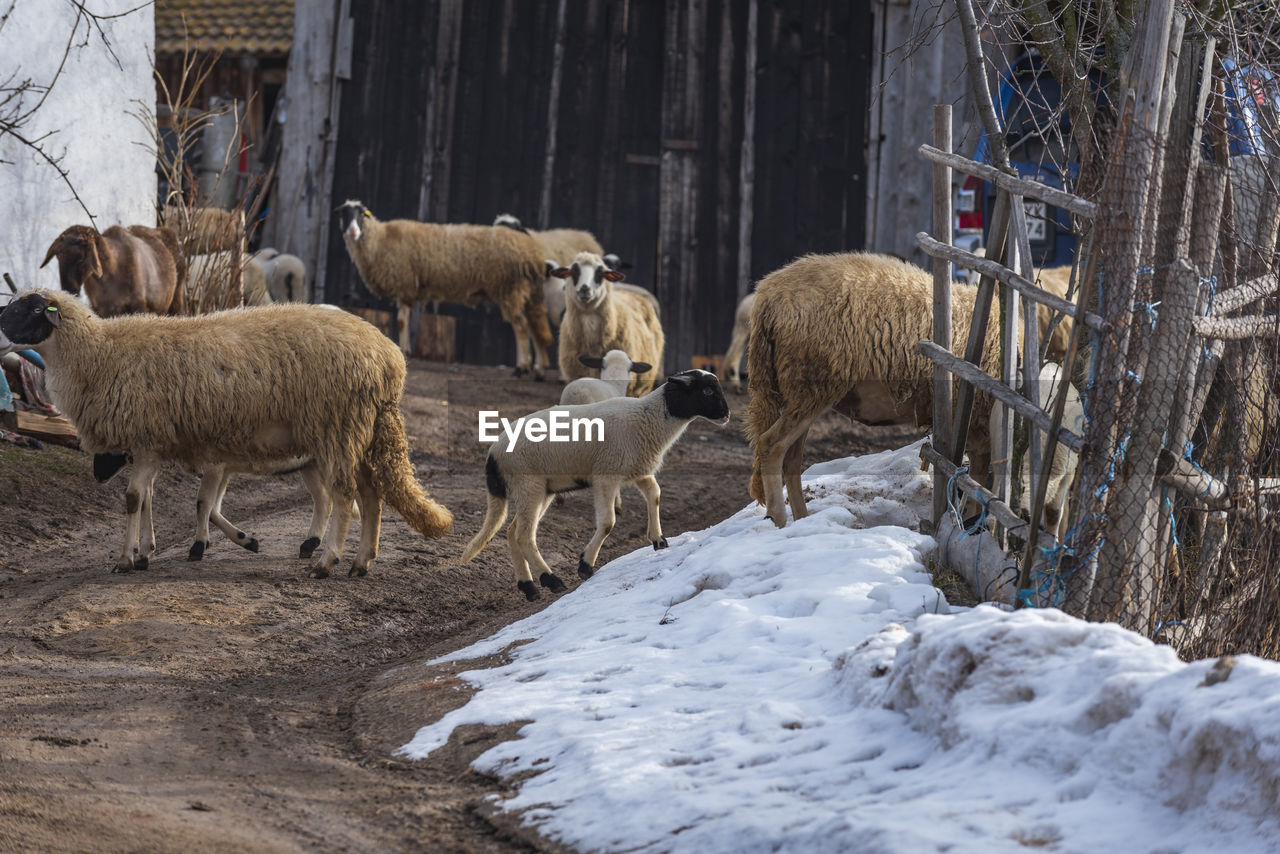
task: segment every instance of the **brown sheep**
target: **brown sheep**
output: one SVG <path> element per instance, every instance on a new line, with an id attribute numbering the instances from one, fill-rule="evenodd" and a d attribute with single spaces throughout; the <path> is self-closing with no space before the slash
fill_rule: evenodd
<path id="1" fill-rule="evenodd" d="M 783 485 L 796 520 L 807 515 L 800 476 L 805 438 L 812 421 L 831 406 L 849 418 L 870 424 L 927 424 L 932 416 L 933 362 L 918 353 L 917 342 L 932 337 L 932 275 L 916 266 L 888 256 L 865 253 L 807 255 L 764 278 L 757 287 L 748 351 L 749 399 L 746 430 L 755 455 L 749 491 L 779 528 L 786 525 Z M 989 397 L 978 395 L 967 445 L 974 479 L 982 482 L 989 465 Z M 969 333 L 977 287 L 953 284 L 953 339 L 961 349 Z M 983 353 L 982 368 L 992 375 L 999 375 L 998 309 L 994 300 Z M 1042 307 L 1039 313 L 1041 335 L 1045 333 L 1050 312 Z"/>
<path id="2" fill-rule="evenodd" d="M 665 338 L 654 302 L 641 296 L 615 288 L 614 283 L 621 280 L 624 274 L 608 267 L 598 255 L 583 252 L 576 257 L 571 267 L 557 269 L 552 274 L 566 280 L 566 310 L 559 345 L 559 364 L 562 379 L 567 382 L 599 373 L 587 367 L 578 358 L 583 355 L 594 356 L 616 349 L 625 351 L 638 361 L 647 363 L 657 368 L 651 373 L 638 375 L 632 380 L 627 394 L 634 397 L 644 396 L 654 387 L 657 373 L 661 370 Z"/>
<path id="3" fill-rule="evenodd" d="M 83 288 L 92 308 L 103 318 L 134 313 L 183 314 L 187 264 L 174 232 L 166 227 L 154 228 L 138 225 L 126 227 L 113 226 L 101 233 L 88 226 L 76 225 L 66 229 L 51 243 L 41 268 L 57 257 L 61 288 L 75 295 Z"/>
<path id="4" fill-rule="evenodd" d="M 541 286 L 545 268 L 539 245 L 527 234 L 505 227 L 452 224 L 432 224 L 402 219 L 381 222 L 359 201 L 349 200 L 337 209 L 346 247 L 366 287 L 375 294 L 399 301 L 400 349 L 408 353 L 408 308 L 417 301 L 436 300 L 472 306 L 483 303 L 495 303 L 515 333 L 517 356 L 517 377 L 531 370 L 535 379 L 543 379 L 542 369 L 549 361 L 546 348 L 554 342 Z M 533 338 L 536 361 L 530 357 L 529 338 Z"/>

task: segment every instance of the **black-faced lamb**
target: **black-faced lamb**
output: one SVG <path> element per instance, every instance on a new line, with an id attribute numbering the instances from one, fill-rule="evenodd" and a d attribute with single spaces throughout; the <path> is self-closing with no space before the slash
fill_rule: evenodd
<path id="1" fill-rule="evenodd" d="M 364 575 L 377 554 L 382 501 L 394 507 L 414 529 L 428 537 L 442 536 L 452 524 L 450 511 L 433 501 L 415 480 L 399 406 L 405 378 L 405 360 L 395 345 L 370 324 L 345 312 L 299 304 L 229 310 L 196 317 L 132 316 L 102 320 L 72 297 L 40 289 L 20 296 L 0 313 L 0 329 L 13 342 L 33 348 L 45 358 L 52 397 L 76 428 L 82 447 L 91 453 L 128 452 L 135 462 L 126 493 L 127 529 L 116 571 L 145 567 L 148 557 L 139 548 L 143 501 L 162 462 L 176 462 L 196 472 L 217 465 L 256 470 L 294 458 L 313 460 L 335 502 L 323 554 L 310 571 L 314 577 L 326 577 L 341 558 L 353 499 L 358 500 L 362 521 L 360 549 L 349 574 Z"/>
<path id="2" fill-rule="evenodd" d="M 601 546 L 615 523 L 615 502 L 620 486 L 631 481 L 645 497 L 648 511 L 647 537 L 656 549 L 666 548 L 659 517 L 660 488 L 655 477 L 666 453 L 694 418 L 701 417 L 721 425 L 728 423 L 729 409 L 715 375 L 694 369 L 669 376 L 665 384 L 641 398 L 615 398 L 592 404 L 544 409 L 525 418 L 514 440 L 502 438 L 491 447 L 486 461 L 487 513 L 481 529 L 469 543 L 461 559 L 464 563 L 475 557 L 505 522 L 509 505 L 514 519 L 506 531 L 518 588 L 530 601 L 540 597 L 530 566 L 538 569 L 538 583 L 556 593 L 565 589 L 564 582 L 553 573 L 537 549 L 536 532 L 540 520 L 555 494 L 591 487 L 595 511 L 595 533 L 579 557 L 578 573 L 583 579 L 592 576 Z M 570 424 L 575 419 L 599 419 L 600 431 L 571 442 L 535 441 L 527 431 L 532 423 L 548 437 L 557 423 Z"/>
<path id="3" fill-rule="evenodd" d="M 166 227 L 154 228 L 138 225 L 126 227 L 112 226 L 101 233 L 89 226 L 77 225 L 66 229 L 51 243 L 41 268 L 57 257 L 61 289 L 76 295 L 82 288 L 90 304 L 101 318 L 134 313 L 183 314 L 187 274 L 187 263 L 174 232 Z"/>
<path id="4" fill-rule="evenodd" d="M 562 378 L 566 382 L 590 375 L 590 369 L 578 360 L 580 355 L 593 355 L 615 349 L 623 350 L 636 359 L 661 369 L 665 339 L 658 312 L 652 301 L 613 287 L 625 274 L 607 266 L 599 255 L 581 252 L 570 267 L 556 269 L 553 275 L 566 280 L 566 311 L 559 342 L 559 364 Z M 655 373 L 637 375 L 631 382 L 628 394 L 638 397 L 647 393 L 654 387 Z"/>
<path id="5" fill-rule="evenodd" d="M 866 253 L 808 254 L 764 278 L 757 286 L 748 351 L 749 392 L 747 434 L 755 454 L 749 492 L 779 528 L 786 525 L 783 485 L 795 519 L 807 516 L 800 475 L 805 437 L 812 422 L 829 407 L 865 424 L 927 424 L 932 416 L 933 363 L 918 352 L 916 344 L 932 335 L 932 274 L 897 258 Z M 982 483 L 989 465 L 989 399 L 979 393 L 967 444 L 973 478 Z M 957 283 L 953 285 L 953 339 L 961 350 L 967 340 L 977 288 Z M 984 346 L 982 368 L 994 376 L 999 374 L 997 306 L 994 301 Z M 1039 313 L 1040 334 L 1045 334 L 1051 313 L 1041 305 Z"/>
<path id="6" fill-rule="evenodd" d="M 546 265 L 538 244 L 529 235 L 504 227 L 453 224 L 433 224 L 401 219 L 381 222 L 360 201 L 346 201 L 338 210 L 345 244 L 366 286 L 375 294 L 399 301 L 400 349 L 408 351 L 408 308 L 414 303 L 432 299 L 472 306 L 484 302 L 496 304 L 515 334 L 517 354 L 516 376 L 532 371 L 537 380 L 548 362 L 547 347 L 554 343 L 541 286 Z M 530 357 L 529 339 L 533 338 L 536 361 Z"/>
<path id="7" fill-rule="evenodd" d="M 754 292 L 745 296 L 739 303 L 736 309 L 730 344 L 724 356 L 723 370 L 727 381 L 735 392 L 741 392 L 741 382 L 740 365 L 749 338 L 751 317 L 756 298 Z"/>

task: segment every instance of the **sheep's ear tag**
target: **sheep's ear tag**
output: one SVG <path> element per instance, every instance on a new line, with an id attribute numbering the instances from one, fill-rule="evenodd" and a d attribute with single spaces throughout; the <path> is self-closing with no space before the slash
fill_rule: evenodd
<path id="1" fill-rule="evenodd" d="M 615 282 L 623 280 L 625 278 L 625 274 L 619 271 L 613 270 L 607 270 L 604 275 L 608 280 Z"/>
<path id="2" fill-rule="evenodd" d="M 371 212 L 368 208 L 364 208 L 366 209 L 363 209 L 363 216 L 369 217 L 373 216 Z"/>
<path id="3" fill-rule="evenodd" d="M 61 321 L 59 308 L 55 305 L 51 304 L 46 306 L 45 311 L 46 318 L 55 328 L 60 326 Z"/>

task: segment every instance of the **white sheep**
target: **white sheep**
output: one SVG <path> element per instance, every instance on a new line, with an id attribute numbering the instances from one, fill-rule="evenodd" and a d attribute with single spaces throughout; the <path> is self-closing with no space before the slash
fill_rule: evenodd
<path id="1" fill-rule="evenodd" d="M 496 304 L 514 331 L 517 354 L 516 376 L 532 371 L 534 378 L 540 380 L 549 361 L 546 348 L 554 341 L 540 284 L 544 278 L 545 262 L 536 240 L 511 228 L 457 224 L 432 224 L 403 219 L 380 221 L 359 201 L 349 200 L 338 208 L 345 245 L 366 286 L 375 294 L 399 301 L 400 349 L 409 352 L 409 306 L 425 300 L 438 300 L 472 306 L 482 302 Z M 534 341 L 534 358 L 530 357 L 529 338 Z"/>
<path id="2" fill-rule="evenodd" d="M 0 329 L 13 342 L 31 348 L 45 358 L 53 400 L 75 426 L 83 449 L 92 453 L 117 451 L 130 453 L 135 463 L 126 493 L 127 531 L 116 571 L 146 567 L 149 557 L 140 547 L 144 499 L 149 503 L 154 476 L 163 462 L 176 462 L 196 472 L 214 464 L 253 470 L 296 458 L 313 460 L 335 502 L 323 555 L 310 569 L 314 577 L 326 577 L 341 558 L 353 499 L 358 499 L 363 521 L 360 548 L 350 574 L 364 575 L 377 554 L 382 502 L 390 503 L 414 529 L 431 538 L 445 534 L 453 522 L 449 511 L 429 498 L 414 478 L 400 407 L 406 362 L 396 346 L 370 324 L 348 313 L 302 304 L 234 309 L 196 317 L 127 316 L 104 321 L 73 297 L 39 289 L 18 297 L 0 315 Z"/>
<path id="3" fill-rule="evenodd" d="M 578 573 L 583 579 L 592 576 L 601 546 L 615 524 L 615 500 L 623 483 L 633 482 L 646 499 L 648 513 L 647 536 L 655 549 L 666 548 L 659 517 L 660 488 L 655 477 L 667 450 L 679 439 L 691 420 L 699 416 L 724 426 L 729 420 L 729 410 L 715 375 L 694 369 L 669 376 L 665 384 L 641 398 L 614 398 L 591 404 L 545 409 L 524 418 L 515 440 L 501 439 L 490 448 L 486 463 L 487 509 L 483 527 L 467 545 L 461 561 L 470 562 L 493 537 L 505 521 L 509 503 L 514 518 L 506 532 L 518 588 L 530 601 L 540 597 L 529 566 L 539 569 L 539 584 L 556 594 L 566 588 L 540 555 L 536 542 L 536 529 L 552 498 L 558 493 L 591 487 L 595 511 L 595 533 L 579 557 Z M 538 441 L 526 432 L 531 424 L 546 437 L 560 419 L 597 419 L 601 431 L 570 442 Z"/>
<path id="4" fill-rule="evenodd" d="M 639 374 L 649 372 L 653 366 L 643 362 L 633 362 L 624 350 L 612 349 L 602 357 L 579 355 L 579 361 L 585 366 L 600 370 L 600 378 L 582 377 L 567 384 L 561 394 L 560 405 L 575 405 L 598 402 L 609 398 L 626 396 L 631 373 Z"/>
<path id="5" fill-rule="evenodd" d="M 661 366 L 665 340 L 658 312 L 653 302 L 628 292 L 615 289 L 614 284 L 622 279 L 624 274 L 607 266 L 599 255 L 581 252 L 570 267 L 556 269 L 552 275 L 566 280 L 567 306 L 559 343 L 559 363 L 562 380 L 569 381 L 589 375 L 588 370 L 577 358 L 581 355 L 592 355 L 614 349 L 623 350 L 637 359 L 654 366 Z M 645 395 L 654 385 L 654 375 L 638 375 L 631 383 L 628 393 L 633 396 Z"/>
<path id="6" fill-rule="evenodd" d="M 741 383 L 740 364 L 749 338 L 751 317 L 756 298 L 755 293 L 750 293 L 741 300 L 736 309 L 730 344 L 724 356 L 723 369 L 727 381 L 735 392 L 741 392 Z"/>
<path id="7" fill-rule="evenodd" d="M 265 273 L 268 291 L 274 302 L 308 302 L 306 266 L 300 257 L 290 254 L 283 254 L 272 248 L 265 248 L 254 253 L 254 257 L 261 263 Z"/>
<path id="8" fill-rule="evenodd" d="M 1078 453 L 1061 445 L 1055 451 L 1048 479 L 1042 513 L 1042 526 L 1061 540 L 1066 536 L 1070 516 L 1069 497 L 1071 483 L 1078 464 Z M 1039 403 L 1047 411 L 1051 411 L 1062 373 L 1062 366 L 1055 362 L 1045 362 L 1041 369 L 1039 384 Z M 1064 405 L 1062 425 L 1078 435 L 1084 435 L 1084 413 L 1079 394 L 1074 385 L 1068 382 L 1065 388 L 1067 397 Z M 1011 501 L 1015 510 L 1029 507 L 1031 498 L 1031 479 L 1028 453 L 1022 455 L 1019 478 L 1021 486 L 1018 502 Z M 991 456 L 993 469 L 999 474 L 1000 467 L 1008 464 L 1010 454 L 1003 446 L 1001 430 L 991 429 Z M 1004 405 L 997 401 L 993 404 L 990 417 L 992 425 L 997 424 Z"/>

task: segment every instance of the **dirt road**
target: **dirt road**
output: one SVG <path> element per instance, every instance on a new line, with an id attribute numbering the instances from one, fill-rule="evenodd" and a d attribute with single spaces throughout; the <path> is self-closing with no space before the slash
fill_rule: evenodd
<path id="1" fill-rule="evenodd" d="M 188 562 L 197 480 L 175 469 L 161 472 L 154 501 L 159 550 L 146 573 L 111 574 L 123 533 L 123 479 L 96 485 L 86 455 L 57 447 L 38 452 L 0 447 L 0 851 L 448 851 L 465 852 L 555 850 L 485 804 L 504 793 L 503 783 L 468 771 L 467 762 L 519 727 L 469 728 L 426 762 L 408 762 L 393 754 L 421 726 L 466 700 L 456 667 L 429 667 L 423 662 L 491 634 L 550 602 L 527 603 L 516 591 L 502 535 L 470 565 L 456 559 L 484 516 L 483 447 L 476 440 L 476 411 L 488 407 L 521 414 L 554 402 L 560 386 L 506 378 L 506 370 L 412 362 L 404 406 L 418 478 L 456 515 L 453 532 L 438 541 L 424 540 L 387 509 L 380 555 L 367 578 L 310 579 L 296 553 L 309 519 L 310 501 L 297 476 L 234 478 L 223 511 L 260 539 L 261 553 L 244 552 L 217 533 L 203 562 Z M 699 422 L 671 452 L 661 480 L 664 529 L 668 536 L 713 524 L 744 506 L 750 455 L 740 429 L 745 396 L 730 396 L 736 418 L 725 430 Z M 573 591 L 577 554 L 592 532 L 589 498 L 579 493 L 549 512 L 538 537 L 544 555 Z M 830 414 L 810 436 L 808 461 L 900 445 L 910 434 L 862 429 Z M 601 561 L 645 546 L 643 501 L 631 490 Z M 349 566 L 357 534 L 354 525 L 343 567 Z"/>

